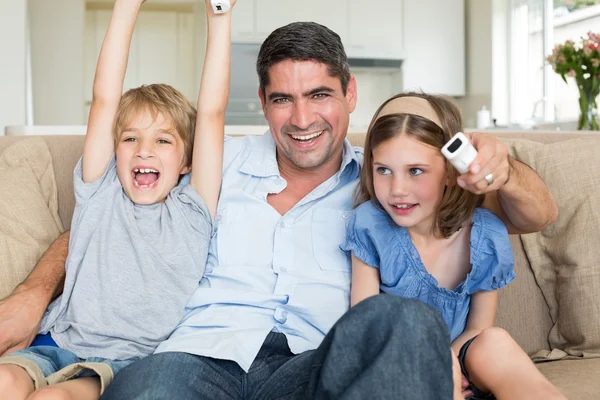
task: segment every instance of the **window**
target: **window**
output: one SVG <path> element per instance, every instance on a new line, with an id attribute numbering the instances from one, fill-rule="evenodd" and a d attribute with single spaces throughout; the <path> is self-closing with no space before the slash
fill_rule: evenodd
<path id="1" fill-rule="evenodd" d="M 542 122 L 557 122 L 576 121 L 579 115 L 578 93 L 575 83 L 571 79 L 567 85 L 544 60 L 551 53 L 554 45 L 569 40 L 577 41 L 583 36 L 587 37 L 589 31 L 596 32 L 600 31 L 600 0 L 511 0 L 510 74 L 511 78 L 510 97 L 510 119 L 512 123 L 525 124 L 538 124 Z"/>

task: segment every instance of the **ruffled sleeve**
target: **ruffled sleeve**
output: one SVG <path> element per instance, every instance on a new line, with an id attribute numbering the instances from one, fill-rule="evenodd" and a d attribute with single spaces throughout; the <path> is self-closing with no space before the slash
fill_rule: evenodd
<path id="1" fill-rule="evenodd" d="M 471 261 L 472 267 L 471 278 L 466 291 L 470 294 L 482 291 L 491 291 L 500 289 L 512 281 L 516 276 L 514 269 L 514 257 L 507 230 L 503 222 L 489 210 L 478 208 L 475 213 L 471 234 Z"/>
<path id="2" fill-rule="evenodd" d="M 356 208 L 349 219 L 346 231 L 346 242 L 340 248 L 350 254 L 351 252 L 359 259 L 368 265 L 374 267 L 379 268 L 380 264 L 380 260 L 379 255 L 376 249 L 374 238 L 372 235 L 373 229 L 373 222 L 369 207 L 372 203 L 365 203 Z"/>

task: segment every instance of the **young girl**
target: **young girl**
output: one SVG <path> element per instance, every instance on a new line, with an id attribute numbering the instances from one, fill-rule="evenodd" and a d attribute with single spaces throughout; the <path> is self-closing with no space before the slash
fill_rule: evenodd
<path id="1" fill-rule="evenodd" d="M 116 0 L 108 30 L 100 54 L 94 81 L 93 98 L 82 158 L 75 168 L 74 183 L 76 202 L 72 225 L 63 294 L 50 305 L 41 323 L 38 337 L 30 347 L 0 359 L 0 397 L 4 399 L 46 398 L 97 399 L 119 370 L 154 351 L 160 342 L 165 341 L 184 314 L 185 305 L 203 275 L 220 190 L 224 137 L 224 118 L 229 88 L 231 14 L 214 15 L 209 0 L 205 0 L 207 13 L 208 40 L 197 111 L 180 92 L 165 84 L 150 85 L 132 89 L 122 95 L 123 83 L 134 25 L 143 0 Z M 160 63 L 161 53 L 155 57 Z"/>
<path id="2" fill-rule="evenodd" d="M 351 305 L 381 292 L 419 300 L 438 310 L 449 327 L 454 352 L 458 355 L 466 388 L 463 394 L 475 399 L 484 398 L 515 399 L 519 398 L 538 399 L 564 398 L 541 374 L 527 356 L 505 331 L 493 327 L 498 290 L 515 278 L 513 255 L 506 227 L 491 211 L 480 207 L 483 198 L 459 187 L 456 182 L 459 174 L 441 154 L 441 148 L 456 132 L 463 131 L 460 111 L 449 101 L 441 97 L 408 92 L 391 98 L 380 107 L 370 125 L 366 139 L 361 182 L 357 191 L 355 212 L 349 222 L 345 250 L 352 252 L 352 280 Z"/>

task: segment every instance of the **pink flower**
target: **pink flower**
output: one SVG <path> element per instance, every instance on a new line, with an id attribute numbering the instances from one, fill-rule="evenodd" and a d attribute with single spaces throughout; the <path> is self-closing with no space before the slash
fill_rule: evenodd
<path id="1" fill-rule="evenodd" d="M 565 47 L 573 47 L 575 43 L 573 43 L 575 42 L 571 40 L 567 40 L 565 43 Z"/>
<path id="2" fill-rule="evenodd" d="M 591 60 L 592 66 L 597 68 L 598 67 L 600 66 L 600 60 L 599 58 L 595 58 Z"/>
<path id="3" fill-rule="evenodd" d="M 557 59 L 557 63 L 561 64 L 566 63 L 566 57 L 564 55 L 560 55 Z"/>
<path id="4" fill-rule="evenodd" d="M 575 77 L 576 76 L 576 72 L 572 69 L 570 69 L 570 71 L 566 74 L 571 77 Z"/>
<path id="5" fill-rule="evenodd" d="M 586 56 L 590 56 L 592 54 L 593 50 L 590 46 L 584 46 L 583 49 L 583 51 Z"/>

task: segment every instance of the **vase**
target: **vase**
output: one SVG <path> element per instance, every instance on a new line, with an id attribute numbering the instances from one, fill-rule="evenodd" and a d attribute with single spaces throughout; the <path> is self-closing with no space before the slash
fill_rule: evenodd
<path id="1" fill-rule="evenodd" d="M 593 90 L 580 88 L 579 93 L 580 116 L 578 122 L 578 130 L 600 130 L 597 120 L 598 116 L 598 111 L 596 103 L 596 99 L 599 94 L 598 90 Z"/>

